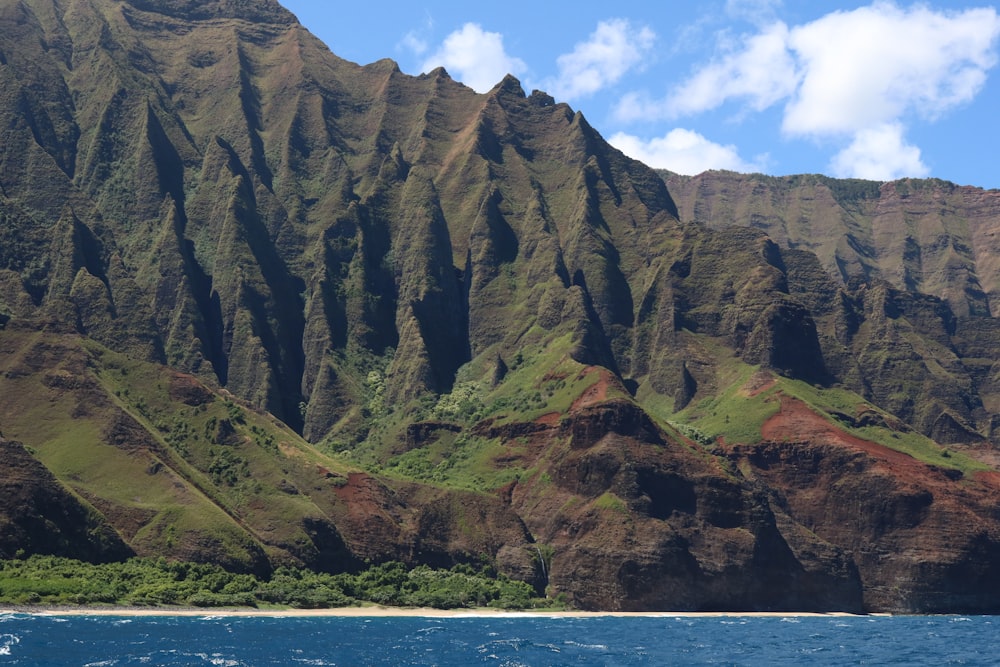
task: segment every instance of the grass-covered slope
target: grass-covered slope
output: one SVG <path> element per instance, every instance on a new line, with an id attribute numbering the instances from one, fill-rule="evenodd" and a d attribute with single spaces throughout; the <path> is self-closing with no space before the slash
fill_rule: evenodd
<path id="1" fill-rule="evenodd" d="M 130 554 L 217 563 L 233 570 L 266 573 L 282 563 L 333 572 L 357 570 L 367 562 L 401 561 L 449 567 L 460 562 L 495 562 L 501 545 L 513 551 L 503 564 L 530 580 L 533 573 L 524 526 L 499 502 L 478 492 L 455 492 L 373 477 L 319 452 L 271 415 L 259 414 L 228 393 L 212 390 L 188 374 L 120 355 L 82 337 L 15 329 L 0 331 L 0 414 L 4 414 L 4 438 L 18 443 L 23 457 L 51 478 L 46 483 L 65 496 L 65 512 L 56 501 L 37 509 L 36 533 L 69 510 L 91 517 L 93 535 L 106 534 L 105 553 L 97 551 L 74 526 L 60 549 L 6 530 L 1 548 L 8 557 L 20 551 L 114 559 Z M 4 509 L 0 524 L 17 523 L 20 511 L 13 504 Z M 427 522 L 439 523 L 434 534 L 423 534 Z"/>
<path id="2" fill-rule="evenodd" d="M 5 330 L 0 358 L 0 402 L 6 438 L 20 442 L 87 506 L 97 510 L 136 554 L 213 561 L 239 570 L 267 571 L 269 556 L 321 567 L 333 554 L 321 553 L 309 525 L 329 523 L 321 511 L 296 489 L 320 468 L 339 468 L 310 448 L 286 427 L 212 391 L 191 376 L 123 356 L 81 337 Z"/>
<path id="3" fill-rule="evenodd" d="M 65 517 L 43 503 L 0 524 L 3 549 L 63 553 L 73 544 L 99 561 L 134 554 L 221 563 L 230 569 L 263 573 L 286 563 L 335 572 L 391 561 L 447 567 L 482 560 L 535 588 L 592 608 L 893 609 L 989 609 L 1000 534 L 985 499 L 995 492 L 991 443 L 997 411 L 997 328 L 990 309 L 986 199 L 931 183 L 885 186 L 817 178 L 756 180 L 748 194 L 706 178 L 673 180 L 680 208 L 658 174 L 610 147 L 577 111 L 508 77 L 479 95 L 439 70 L 412 78 L 387 59 L 362 67 L 335 57 L 276 3 L 23 0 L 0 11 L 0 305 L 0 428 L 12 451 L 44 481 L 11 497 L 65 498 Z M 951 211 L 937 222 L 906 207 L 936 193 Z M 983 589 L 948 597 L 963 566 L 983 573 Z M 896 589 L 874 569 L 887 558 L 900 582 Z M 57 541 L 37 541 L 47 519 L 59 528 Z M 837 512 L 864 498 L 854 524 Z"/>

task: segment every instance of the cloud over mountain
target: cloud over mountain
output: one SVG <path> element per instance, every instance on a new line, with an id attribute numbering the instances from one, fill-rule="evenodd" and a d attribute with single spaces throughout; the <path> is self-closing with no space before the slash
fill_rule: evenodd
<path id="1" fill-rule="evenodd" d="M 723 169 L 741 172 L 763 171 L 763 160 L 759 158 L 753 162 L 747 162 L 741 158 L 735 146 L 715 143 L 695 131 L 678 128 L 671 131 L 664 136 L 645 141 L 636 136 L 620 132 L 609 138 L 609 143 L 627 154 L 655 168 L 668 169 L 676 173 L 692 175 L 712 169 Z"/>
<path id="2" fill-rule="evenodd" d="M 643 59 L 653 46 L 657 35 L 647 26 L 637 26 L 624 19 L 613 19 L 600 22 L 587 41 L 576 44 L 573 51 L 558 57 L 557 62 L 559 73 L 557 78 L 549 83 L 551 92 L 558 97 L 565 99 L 584 97 L 620 80 L 628 70 L 641 65 Z"/>
<path id="3" fill-rule="evenodd" d="M 804 25 L 790 26 L 779 20 L 758 27 L 756 32 L 733 39 L 727 34 L 719 39 L 719 54 L 665 96 L 656 100 L 644 92 L 633 92 L 621 99 L 615 115 L 625 121 L 675 119 L 700 114 L 733 103 L 745 112 L 760 112 L 783 103 L 781 130 L 786 138 L 849 142 L 831 161 L 831 170 L 838 175 L 883 179 L 925 175 L 928 170 L 919 157 L 919 149 L 904 140 L 907 128 L 916 121 L 933 121 L 976 97 L 997 60 L 996 45 L 1000 30 L 1000 18 L 994 8 L 971 9 L 960 12 L 936 11 L 919 4 L 906 9 L 892 2 L 877 2 L 864 8 L 833 12 Z"/>
<path id="4" fill-rule="evenodd" d="M 486 31 L 479 24 L 467 23 L 447 36 L 440 47 L 425 60 L 422 69 L 428 71 L 439 66 L 445 67 L 453 76 L 478 92 L 484 92 L 490 89 L 507 74 L 521 75 L 526 71 L 527 67 L 524 61 L 507 53 L 503 43 L 503 37 L 500 33 Z"/>

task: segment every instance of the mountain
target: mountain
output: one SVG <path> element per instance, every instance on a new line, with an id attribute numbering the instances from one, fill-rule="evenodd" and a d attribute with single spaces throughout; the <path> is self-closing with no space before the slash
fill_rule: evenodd
<path id="1" fill-rule="evenodd" d="M 0 486 L 0 556 L 40 551 L 108 561 L 134 554 L 213 562 L 263 575 L 286 562 L 334 572 L 389 560 L 438 565 L 484 562 L 585 609 L 996 611 L 1000 584 L 1000 521 L 994 508 L 1000 478 L 993 453 L 995 334 L 988 244 L 961 246 L 989 235 L 989 208 L 950 194 L 935 237 L 932 216 L 893 227 L 874 214 L 886 188 L 925 190 L 929 201 L 952 186 L 935 182 L 861 183 L 802 178 L 855 207 L 829 220 L 794 182 L 766 180 L 768 229 L 733 211 L 766 206 L 751 179 L 724 186 L 660 175 L 609 146 L 580 113 L 508 77 L 480 96 L 439 70 L 412 78 L 386 60 L 362 67 L 338 58 L 270 0 L 22 0 L 0 4 L 0 366 L 0 423 L 7 486 Z"/>
<path id="2" fill-rule="evenodd" d="M 820 268 L 824 280 L 841 292 L 841 304 L 809 302 L 823 344 L 825 365 L 835 379 L 940 442 L 973 444 L 1000 441 L 995 418 L 998 408 L 996 350 L 1000 342 L 995 318 L 1000 312 L 1000 280 L 996 234 L 1000 214 L 1000 193 L 933 180 L 905 180 L 886 183 L 807 176 L 778 178 L 710 171 L 694 178 L 669 175 L 665 178 L 687 221 L 721 230 L 732 226 L 759 229 L 781 248 L 791 271 L 789 289 L 794 293 L 816 292 L 811 274 Z M 810 267 L 793 269 L 801 256 Z"/>

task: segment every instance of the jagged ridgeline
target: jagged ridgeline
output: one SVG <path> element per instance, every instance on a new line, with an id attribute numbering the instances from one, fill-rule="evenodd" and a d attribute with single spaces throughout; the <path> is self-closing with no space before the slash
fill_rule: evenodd
<path id="1" fill-rule="evenodd" d="M 266 409 L 317 443 L 358 416 L 372 371 L 384 377 L 384 402 L 396 406 L 427 393 L 450 392 L 458 368 L 481 355 L 509 360 L 526 342 L 570 334 L 579 360 L 600 362 L 628 374 L 637 306 L 679 235 L 674 208 L 663 184 L 650 170 L 610 149 L 580 115 L 539 92 L 529 97 L 508 77 L 487 95 L 478 95 L 437 70 L 421 77 L 405 76 L 389 60 L 362 67 L 338 59 L 275 4 L 258 1 L 245 10 L 223 3 L 30 2 L 6 7 L 3 39 L 5 136 L 3 170 L 3 310 L 15 320 L 45 317 L 107 345 L 195 373 Z"/>
<path id="2" fill-rule="evenodd" d="M 263 575 L 282 563 L 335 572 L 391 561 L 438 566 L 481 562 L 581 607 L 613 609 L 995 610 L 1000 588 L 1000 529 L 993 508 L 997 482 L 990 440 L 997 411 L 997 328 L 991 312 L 993 255 L 975 255 L 989 234 L 962 216 L 940 216 L 941 231 L 894 199 L 908 236 L 874 219 L 878 184 L 806 180 L 801 185 L 842 203 L 833 225 L 809 196 L 730 202 L 674 178 L 681 214 L 661 176 L 610 147 L 577 111 L 508 77 L 480 95 L 438 70 L 413 78 L 386 60 L 362 67 L 338 58 L 272 1 L 24 0 L 0 3 L 0 412 L 1 494 L 22 509 L 0 513 L 0 556 L 26 551 L 111 561 L 132 554 L 205 561 Z M 921 183 L 931 203 L 944 184 Z"/>

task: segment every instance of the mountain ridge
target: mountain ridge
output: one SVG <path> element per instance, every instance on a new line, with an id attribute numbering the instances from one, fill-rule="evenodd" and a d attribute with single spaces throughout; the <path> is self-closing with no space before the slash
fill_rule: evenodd
<path id="1" fill-rule="evenodd" d="M 336 57 L 274 2 L 26 0 L 0 9 L 0 223 L 0 426 L 89 516 L 135 554 L 210 561 L 264 574 L 285 562 L 333 572 L 389 560 L 445 566 L 481 561 L 584 608 L 899 611 L 994 610 L 1000 528 L 988 502 L 995 494 L 995 335 L 990 291 L 926 294 L 938 274 L 931 270 L 895 285 L 894 264 L 877 265 L 861 212 L 797 245 L 789 242 L 798 228 L 745 229 L 714 210 L 727 202 L 660 175 L 609 146 L 579 112 L 508 77 L 480 96 L 439 70 L 412 78 L 387 59 L 362 67 Z M 980 572 L 978 588 L 961 583 L 964 571 Z M 14 552 L 24 536 L 11 536 L 0 553 Z M 858 506 L 849 531 L 841 507 Z"/>

